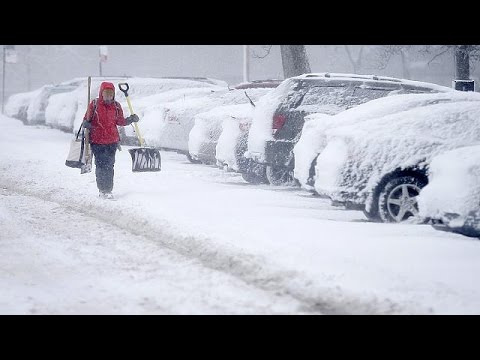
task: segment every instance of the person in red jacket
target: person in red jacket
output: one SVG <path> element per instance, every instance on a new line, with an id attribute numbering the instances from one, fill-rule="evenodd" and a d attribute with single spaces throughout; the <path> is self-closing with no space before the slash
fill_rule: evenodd
<path id="1" fill-rule="evenodd" d="M 113 190 L 114 169 L 115 157 L 120 138 L 118 131 L 117 126 L 126 126 L 134 122 L 140 121 L 136 113 L 125 118 L 123 112 L 121 105 L 115 99 L 115 88 L 113 84 L 109 82 L 102 82 L 99 91 L 99 97 L 90 103 L 83 120 L 83 126 L 89 129 L 90 133 L 89 137 L 92 151 L 95 159 L 95 167 L 96 181 L 100 198 L 113 199 L 112 189 Z"/>

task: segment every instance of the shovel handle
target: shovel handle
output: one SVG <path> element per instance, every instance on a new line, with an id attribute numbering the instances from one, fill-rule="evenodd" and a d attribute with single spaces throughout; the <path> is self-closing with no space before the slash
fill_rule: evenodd
<path id="1" fill-rule="evenodd" d="M 135 114 L 134 113 L 133 109 L 131 105 L 130 100 L 128 96 L 128 93 L 129 87 L 128 83 L 119 83 L 118 85 L 119 89 L 123 92 L 126 98 L 127 102 L 131 115 Z M 124 86 L 124 88 L 121 87 Z"/>
<path id="2" fill-rule="evenodd" d="M 119 83 L 118 85 L 119 89 L 123 92 L 126 98 L 130 113 L 132 116 L 134 113 L 128 94 L 129 87 L 128 83 Z M 140 131 L 136 122 L 134 123 L 135 133 L 136 133 L 141 147 L 144 147 L 144 141 L 140 133 Z M 123 86 L 124 88 L 121 87 Z"/>

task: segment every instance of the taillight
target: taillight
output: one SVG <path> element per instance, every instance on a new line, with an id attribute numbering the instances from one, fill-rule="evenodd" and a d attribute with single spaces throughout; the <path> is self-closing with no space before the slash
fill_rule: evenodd
<path id="1" fill-rule="evenodd" d="M 273 118 L 272 128 L 273 134 L 274 134 L 284 126 L 286 120 L 286 116 L 282 114 L 275 114 Z"/>

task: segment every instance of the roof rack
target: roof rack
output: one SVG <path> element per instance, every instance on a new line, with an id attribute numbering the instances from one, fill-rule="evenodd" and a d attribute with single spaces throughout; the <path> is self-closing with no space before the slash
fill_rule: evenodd
<path id="1" fill-rule="evenodd" d="M 372 75 L 364 75 L 344 73 L 330 73 L 313 73 L 301 75 L 298 77 L 303 78 L 346 78 L 364 80 L 384 81 L 389 82 L 401 83 L 402 79 Z"/>

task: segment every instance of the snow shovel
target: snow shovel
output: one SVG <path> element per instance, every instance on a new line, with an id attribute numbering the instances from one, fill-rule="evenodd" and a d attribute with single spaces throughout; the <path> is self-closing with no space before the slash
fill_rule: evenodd
<path id="1" fill-rule="evenodd" d="M 158 149 L 145 147 L 143 139 L 139 130 L 137 122 L 133 123 L 135 130 L 135 132 L 139 141 L 141 148 L 128 149 L 132 159 L 132 172 L 146 172 L 161 171 L 161 158 L 160 153 Z M 129 87 L 128 83 L 119 83 L 118 85 L 119 89 L 123 92 L 126 98 L 129 107 L 130 113 L 132 116 L 134 113 L 128 94 Z"/>
<path id="2" fill-rule="evenodd" d="M 91 149 L 89 141 L 89 129 L 85 129 L 84 133 L 85 147 L 85 164 L 81 166 L 81 174 L 88 173 L 92 171 L 92 158 Z M 87 110 L 90 104 L 90 97 L 91 81 L 91 77 L 89 76 L 87 81 L 88 87 L 88 95 Z"/>

